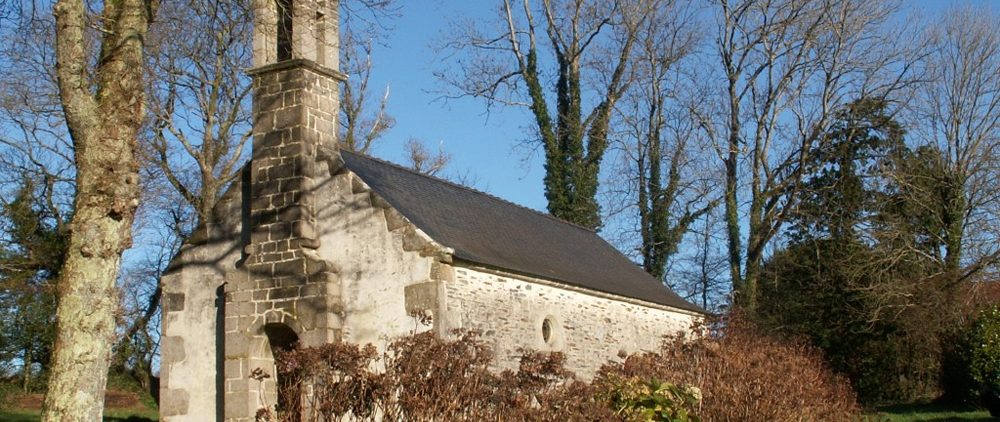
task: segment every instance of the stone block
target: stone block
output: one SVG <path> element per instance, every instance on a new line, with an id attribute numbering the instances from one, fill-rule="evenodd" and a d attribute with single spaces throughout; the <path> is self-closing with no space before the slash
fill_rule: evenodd
<path id="1" fill-rule="evenodd" d="M 300 125 L 303 124 L 303 115 L 301 107 L 295 106 L 287 107 L 277 110 L 274 115 L 274 125 L 276 129 L 282 129 Z"/>
<path id="2" fill-rule="evenodd" d="M 404 288 L 405 306 L 407 313 L 412 313 L 436 309 L 438 297 L 437 296 L 437 283 L 433 282 L 426 282 L 408 286 Z"/>
<path id="3" fill-rule="evenodd" d="M 274 180 L 301 176 L 301 166 L 294 163 L 283 164 L 277 165 L 269 169 L 269 177 Z"/>
<path id="4" fill-rule="evenodd" d="M 279 153 L 280 156 L 287 157 L 296 156 L 302 154 L 304 151 L 303 144 L 300 142 L 290 142 L 292 143 L 287 143 L 282 146 Z"/>
<path id="5" fill-rule="evenodd" d="M 299 220 L 292 223 L 292 236 L 302 238 L 313 239 L 317 237 L 316 232 L 314 226 L 311 222 Z"/>
<path id="6" fill-rule="evenodd" d="M 281 221 L 288 222 L 309 218 L 311 216 L 311 212 L 304 207 L 300 206 L 293 206 L 295 205 L 283 208 L 280 212 L 280 217 Z M 297 182 L 301 185 L 301 180 Z"/>
<path id="7" fill-rule="evenodd" d="M 256 301 L 260 301 L 267 300 L 268 296 L 268 290 L 257 289 L 253 291 L 253 300 Z"/>
<path id="8" fill-rule="evenodd" d="M 281 188 L 281 182 L 277 180 L 268 180 L 266 181 L 259 181 L 253 185 L 253 192 L 255 196 L 266 196 L 273 195 L 284 191 Z"/>
<path id="9" fill-rule="evenodd" d="M 227 384 L 227 391 L 230 391 L 229 388 L 235 388 L 231 391 L 240 391 L 231 393 L 227 392 L 223 397 L 225 402 L 224 409 L 227 420 L 231 418 L 248 418 L 245 420 L 250 420 L 249 416 L 254 415 L 257 410 L 251 409 L 250 394 L 245 390 L 235 390 L 236 386 L 231 387 Z"/>
<path id="10" fill-rule="evenodd" d="M 163 308 L 165 312 L 183 311 L 185 306 L 185 293 L 165 293 L 163 296 Z"/>
<path id="11" fill-rule="evenodd" d="M 185 415 L 188 413 L 189 403 L 189 394 L 187 391 L 179 389 L 166 389 L 161 392 L 159 410 L 160 408 L 160 415 L 167 417 Z"/>
<path id="12" fill-rule="evenodd" d="M 246 302 L 251 300 L 251 292 L 245 290 L 243 291 L 239 291 L 227 294 L 229 302 Z"/>
<path id="13" fill-rule="evenodd" d="M 161 362 L 171 363 L 183 361 L 186 357 L 184 346 L 185 346 L 185 341 L 183 337 L 177 336 L 162 336 L 160 345 L 161 351 Z"/>
<path id="14" fill-rule="evenodd" d="M 301 288 L 300 295 L 302 297 L 306 297 L 323 296 L 325 290 L 324 283 L 309 283 Z"/>
<path id="15" fill-rule="evenodd" d="M 294 299 L 300 297 L 300 287 L 283 287 L 269 290 L 268 298 L 271 300 Z"/>
<path id="16" fill-rule="evenodd" d="M 278 285 L 273 277 L 260 277 L 255 280 L 256 284 L 256 288 L 265 291 Z"/>
<path id="17" fill-rule="evenodd" d="M 255 213 L 255 214 L 268 209 L 272 206 L 272 196 L 263 196 L 255 195 L 251 200 L 250 207 Z"/>
<path id="18" fill-rule="evenodd" d="M 438 262 L 434 262 L 431 266 L 431 278 L 434 280 L 450 282 L 454 281 L 455 279 L 454 267 L 450 265 Z"/>
<path id="19" fill-rule="evenodd" d="M 234 358 L 239 358 L 248 356 L 249 350 L 249 344 L 250 340 L 246 334 L 241 332 L 235 333 L 225 333 L 225 356 L 227 359 Z"/>
<path id="20" fill-rule="evenodd" d="M 295 191 L 299 191 L 304 189 L 305 180 L 302 178 L 293 178 L 289 179 L 282 179 L 277 187 L 278 191 L 282 192 Z"/>
<path id="21" fill-rule="evenodd" d="M 274 275 L 303 275 L 305 270 L 304 261 L 298 259 L 280 262 L 276 262 L 274 265 Z"/>
<path id="22" fill-rule="evenodd" d="M 246 374 L 243 373 L 243 364 L 244 360 L 240 359 L 226 359 L 224 365 L 224 376 L 226 380 L 235 379 L 242 379 Z"/>
<path id="23" fill-rule="evenodd" d="M 268 226 L 269 239 L 274 241 L 279 240 L 288 239 L 292 234 L 292 225 L 288 223 L 284 222 L 280 222 Z"/>

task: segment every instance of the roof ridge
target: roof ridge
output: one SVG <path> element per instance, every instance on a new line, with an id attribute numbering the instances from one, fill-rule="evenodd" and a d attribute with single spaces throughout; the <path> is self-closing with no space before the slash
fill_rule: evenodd
<path id="1" fill-rule="evenodd" d="M 387 165 L 412 174 L 446 184 L 459 189 L 485 196 L 494 200 L 514 206 L 557 222 L 586 231 L 590 233 L 597 234 L 595 230 L 559 218 L 547 213 L 539 211 L 517 203 L 504 199 L 492 194 L 448 180 L 423 173 L 390 161 L 356 151 L 343 149 L 342 148 L 341 153 L 347 153 Z"/>

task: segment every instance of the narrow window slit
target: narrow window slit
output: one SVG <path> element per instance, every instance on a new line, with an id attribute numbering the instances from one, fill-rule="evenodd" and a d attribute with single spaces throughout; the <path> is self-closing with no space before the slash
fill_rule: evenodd
<path id="1" fill-rule="evenodd" d="M 292 35 L 293 27 L 292 0 L 276 0 L 277 10 L 277 44 L 277 61 L 292 60 Z"/>

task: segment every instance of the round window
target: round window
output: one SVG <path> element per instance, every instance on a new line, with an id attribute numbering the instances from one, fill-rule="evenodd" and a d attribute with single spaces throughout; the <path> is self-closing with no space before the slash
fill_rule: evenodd
<path id="1" fill-rule="evenodd" d="M 544 342 L 549 343 L 551 339 L 552 335 L 552 322 L 550 318 L 545 318 L 542 323 L 542 336 Z"/>

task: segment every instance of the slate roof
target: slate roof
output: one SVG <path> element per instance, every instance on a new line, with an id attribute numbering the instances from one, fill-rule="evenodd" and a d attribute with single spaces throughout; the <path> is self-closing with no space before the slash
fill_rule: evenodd
<path id="1" fill-rule="evenodd" d="M 380 196 L 438 243 L 454 249 L 455 258 L 516 273 L 557 281 L 576 286 L 700 313 L 706 312 L 681 298 L 648 274 L 592 231 L 556 218 L 462 186 L 415 172 L 397 165 L 348 151 L 341 151 L 345 164 Z"/>

